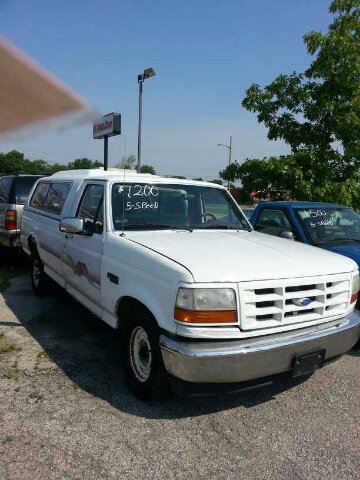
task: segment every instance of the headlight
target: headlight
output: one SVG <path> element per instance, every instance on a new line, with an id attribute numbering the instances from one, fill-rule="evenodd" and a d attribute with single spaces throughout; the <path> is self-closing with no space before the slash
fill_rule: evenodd
<path id="1" fill-rule="evenodd" d="M 189 323 L 209 323 L 213 324 L 218 323 L 237 323 L 236 298 L 234 290 L 229 288 L 210 289 L 204 288 L 199 289 L 179 288 L 174 312 L 174 318 L 182 322 Z"/>
<path id="2" fill-rule="evenodd" d="M 351 298 L 350 303 L 351 304 L 356 302 L 358 297 L 358 293 L 360 289 L 360 283 L 359 274 L 358 274 L 354 276 L 352 280 L 352 294 Z"/>

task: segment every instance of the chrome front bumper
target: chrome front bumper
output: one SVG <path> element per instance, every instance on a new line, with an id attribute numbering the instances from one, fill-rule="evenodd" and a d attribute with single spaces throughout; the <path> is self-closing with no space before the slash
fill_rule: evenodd
<path id="1" fill-rule="evenodd" d="M 160 346 L 165 366 L 169 375 L 186 382 L 203 383 L 237 383 L 265 377 L 292 370 L 294 356 L 302 354 L 325 349 L 325 361 L 341 355 L 353 347 L 360 336 L 360 312 L 354 310 L 350 315 L 341 319 L 324 324 L 283 333 L 241 340 L 203 342 L 170 337 L 165 335 L 160 335 Z"/>

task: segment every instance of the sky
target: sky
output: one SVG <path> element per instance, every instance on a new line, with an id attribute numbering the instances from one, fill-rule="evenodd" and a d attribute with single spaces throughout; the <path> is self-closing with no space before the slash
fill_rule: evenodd
<path id="1" fill-rule="evenodd" d="M 81 0 L 44 1 L 0 0 L 0 33 L 73 90 L 85 98 L 103 115 L 114 111 L 122 114 L 122 134 L 109 139 L 109 167 L 117 164 L 123 155 L 137 154 L 138 114 L 139 91 L 137 77 L 146 68 L 153 67 L 157 74 L 143 83 L 141 164 L 152 165 L 159 175 L 180 175 L 207 180 L 219 179 L 218 172 L 228 165 L 229 149 L 218 144 L 229 145 L 232 135 L 232 160 L 241 163 L 247 158 L 257 158 L 288 153 L 290 148 L 282 142 L 268 141 L 265 127 L 257 122 L 256 114 L 246 111 L 241 105 L 246 90 L 254 82 L 264 87 L 279 75 L 305 70 L 312 60 L 303 44 L 302 35 L 312 30 L 325 32 L 332 19 L 328 12 L 330 0 L 183 0 L 179 3 L 172 0 L 109 0 L 105 1 Z M 103 160 L 103 141 L 92 139 L 92 122 L 53 133 L 44 131 L 33 137 L 0 141 L 0 153 L 17 149 L 28 158 L 66 164 L 77 158 L 87 157 L 93 160 Z"/>

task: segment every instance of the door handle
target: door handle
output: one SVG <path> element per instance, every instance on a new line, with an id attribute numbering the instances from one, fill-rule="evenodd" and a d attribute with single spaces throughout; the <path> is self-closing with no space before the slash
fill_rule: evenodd
<path id="1" fill-rule="evenodd" d="M 73 235 L 71 234 L 65 234 L 65 238 L 68 239 L 72 239 L 73 237 Z"/>

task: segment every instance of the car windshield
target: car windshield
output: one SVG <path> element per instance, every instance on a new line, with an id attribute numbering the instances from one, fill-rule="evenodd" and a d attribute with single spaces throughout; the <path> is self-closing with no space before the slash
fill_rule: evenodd
<path id="1" fill-rule="evenodd" d="M 226 190 L 217 188 L 178 184 L 134 183 L 115 183 L 112 188 L 112 215 L 113 229 L 118 230 L 183 229 L 189 230 L 200 229 L 221 229 L 250 230 L 249 226 L 241 212 Z"/>
<path id="2" fill-rule="evenodd" d="M 304 228 L 305 232 L 312 244 L 325 246 L 332 244 L 338 244 L 354 242 L 360 242 L 360 215 L 348 207 L 322 207 L 318 208 L 296 209 L 297 216 Z"/>

